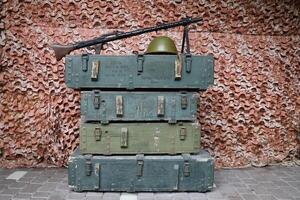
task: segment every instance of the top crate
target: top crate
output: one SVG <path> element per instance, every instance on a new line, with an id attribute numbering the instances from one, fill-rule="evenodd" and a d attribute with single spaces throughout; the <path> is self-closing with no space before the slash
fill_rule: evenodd
<path id="1" fill-rule="evenodd" d="M 184 54 L 180 56 L 174 55 L 140 55 L 118 56 L 108 56 L 83 54 L 85 55 L 73 56 L 67 56 L 65 64 L 65 82 L 68 87 L 76 89 L 109 89 L 132 90 L 136 90 L 141 89 L 145 90 L 158 89 L 175 89 L 206 90 L 209 86 L 213 84 L 214 61 L 212 56 L 199 56 L 193 55 L 189 56 Z"/>

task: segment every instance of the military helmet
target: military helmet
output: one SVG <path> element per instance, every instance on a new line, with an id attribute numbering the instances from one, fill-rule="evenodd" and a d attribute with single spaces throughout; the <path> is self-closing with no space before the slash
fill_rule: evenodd
<path id="1" fill-rule="evenodd" d="M 146 54 L 177 54 L 177 49 L 173 40 L 170 38 L 166 36 L 159 36 L 155 38 L 154 38 L 149 45 L 147 49 Z"/>

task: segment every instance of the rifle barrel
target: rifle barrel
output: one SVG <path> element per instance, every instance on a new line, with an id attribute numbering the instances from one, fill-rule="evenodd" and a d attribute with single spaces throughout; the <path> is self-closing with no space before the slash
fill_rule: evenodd
<path id="1" fill-rule="evenodd" d="M 176 22 L 166 23 L 160 24 L 156 26 L 146 28 L 138 29 L 128 32 L 118 32 L 115 34 L 113 34 L 102 36 L 89 40 L 77 42 L 73 44 L 67 45 L 52 45 L 56 55 L 56 59 L 59 60 L 69 53 L 74 50 L 91 46 L 99 44 L 103 44 L 112 41 L 126 38 L 146 33 L 165 29 L 173 28 L 179 26 L 186 26 L 192 23 L 196 23 L 202 21 L 202 18 L 198 17 L 199 18 L 185 18 L 181 20 Z"/>

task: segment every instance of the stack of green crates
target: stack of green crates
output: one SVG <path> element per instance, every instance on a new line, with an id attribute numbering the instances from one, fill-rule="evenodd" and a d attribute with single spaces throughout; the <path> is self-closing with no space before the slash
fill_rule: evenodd
<path id="1" fill-rule="evenodd" d="M 207 89 L 209 85 L 213 85 L 213 58 L 209 56 L 199 56 L 182 54 L 179 60 L 177 55 L 141 55 L 119 56 L 85 55 L 66 57 L 65 72 L 65 81 L 68 87 L 81 90 L 81 111 L 80 146 L 69 159 L 69 186 L 76 191 L 125 191 L 129 192 L 146 191 L 207 191 L 212 189 L 213 181 L 213 160 L 208 153 L 200 149 L 200 128 L 196 117 L 197 113 L 198 91 Z"/>

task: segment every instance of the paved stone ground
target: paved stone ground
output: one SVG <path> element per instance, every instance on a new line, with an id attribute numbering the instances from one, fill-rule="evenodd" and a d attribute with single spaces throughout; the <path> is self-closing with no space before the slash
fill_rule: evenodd
<path id="1" fill-rule="evenodd" d="M 135 193 L 131 194 L 125 193 L 95 193 L 91 192 L 83 193 L 78 193 L 70 191 L 67 184 L 67 170 L 63 168 L 55 169 L 0 169 L 0 200 L 19 200 L 23 199 L 42 200 L 69 200 L 73 199 L 92 200 L 145 200 L 273 200 L 300 200 L 300 167 L 269 166 L 271 167 L 259 168 L 236 169 L 230 170 L 217 170 L 215 173 L 215 184 L 216 186 L 212 192 L 202 193 Z M 28 172 L 23 177 L 18 180 L 11 180 L 5 179 L 15 171 L 24 171 Z"/>

